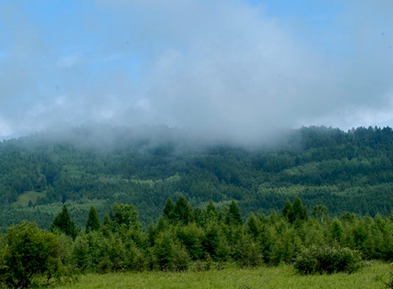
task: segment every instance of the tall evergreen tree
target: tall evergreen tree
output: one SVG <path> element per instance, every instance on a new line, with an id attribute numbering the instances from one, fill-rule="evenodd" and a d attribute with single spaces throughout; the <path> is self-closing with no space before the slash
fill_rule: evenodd
<path id="1" fill-rule="evenodd" d="M 301 220 L 305 220 L 308 218 L 307 209 L 307 208 L 303 206 L 301 201 L 299 197 L 296 197 L 294 201 L 292 209 L 295 216 L 295 219 Z"/>
<path id="2" fill-rule="evenodd" d="M 168 199 L 165 205 L 163 212 L 163 216 L 169 220 L 170 222 L 174 222 L 176 219 L 175 205 L 171 199 L 172 198 L 168 198 Z"/>
<path id="3" fill-rule="evenodd" d="M 183 195 L 180 195 L 177 202 L 176 203 L 175 207 L 175 211 L 177 218 L 182 224 L 186 225 L 191 222 L 195 220 L 194 219 L 193 209 L 190 203 L 188 203 Z"/>
<path id="4" fill-rule="evenodd" d="M 240 210 L 236 202 L 233 200 L 230 205 L 229 208 L 227 219 L 227 223 L 230 224 L 238 225 L 242 225 L 242 219 L 241 215 Z"/>
<path id="5" fill-rule="evenodd" d="M 342 241 L 343 236 L 344 232 L 344 229 L 339 219 L 338 218 L 334 218 L 333 221 L 330 226 L 330 230 L 331 236 L 334 242 L 338 244 Z"/>
<path id="6" fill-rule="evenodd" d="M 253 239 L 254 240 L 256 240 L 258 238 L 259 234 L 259 228 L 257 220 L 253 213 L 249 216 L 249 217 L 246 224 L 246 229 L 247 233 L 251 235 Z"/>
<path id="7" fill-rule="evenodd" d="M 206 210 L 207 220 L 210 221 L 216 221 L 218 218 L 218 213 L 216 208 L 212 200 L 210 200 L 207 205 Z"/>
<path id="8" fill-rule="evenodd" d="M 100 228 L 100 224 L 98 215 L 96 210 L 94 206 L 91 206 L 89 213 L 87 222 L 86 227 L 86 232 L 94 231 L 99 229 Z"/>
<path id="9" fill-rule="evenodd" d="M 287 199 L 282 210 L 282 214 L 288 221 L 292 223 L 294 220 L 293 207 L 289 199 Z"/>
<path id="10" fill-rule="evenodd" d="M 74 240 L 77 234 L 77 230 L 75 224 L 72 220 L 69 212 L 66 205 L 63 205 L 62 211 L 56 216 L 50 228 L 51 231 L 59 231 L 64 233 L 69 236 L 71 236 Z"/>

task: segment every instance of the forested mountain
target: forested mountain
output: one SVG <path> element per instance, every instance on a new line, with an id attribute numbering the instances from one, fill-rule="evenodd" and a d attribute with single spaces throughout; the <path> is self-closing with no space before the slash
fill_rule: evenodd
<path id="1" fill-rule="evenodd" d="M 389 128 L 357 128 L 345 132 L 338 129 L 322 127 L 305 127 L 285 132 L 285 136 L 272 144 L 267 140 L 259 146 L 245 147 L 201 140 L 196 136 L 189 135 L 182 130 L 163 127 L 125 128 L 92 128 L 84 127 L 60 132 L 40 134 L 0 142 L 0 219 L 2 229 L 26 219 L 36 221 L 41 227 L 49 227 L 55 215 L 61 210 L 62 204 L 66 203 L 74 220 L 81 225 L 85 224 L 88 211 L 93 204 L 101 217 L 115 203 L 134 204 L 144 225 L 157 221 L 168 198 L 176 199 L 180 195 L 184 195 L 194 207 L 206 205 L 212 199 L 218 207 L 229 204 L 231 200 L 236 200 L 245 218 L 252 212 L 270 213 L 274 210 L 281 210 L 287 199 L 293 201 L 297 195 L 310 211 L 317 204 L 326 205 L 331 215 L 338 215 L 347 210 L 362 215 L 389 215 L 392 209 L 393 183 L 393 130 Z"/>

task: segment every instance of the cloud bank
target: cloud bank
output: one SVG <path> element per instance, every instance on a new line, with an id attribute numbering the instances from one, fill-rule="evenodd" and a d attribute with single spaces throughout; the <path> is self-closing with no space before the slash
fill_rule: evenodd
<path id="1" fill-rule="evenodd" d="M 319 3 L 307 4 L 302 13 L 285 16 L 271 12 L 269 1 L 257 3 L 238 0 L 165 0 L 97 0 L 93 1 L 71 1 L 62 6 L 45 1 L 5 1 L 0 6 L 0 136 L 4 137 L 70 125 L 108 124 L 115 125 L 165 124 L 229 139 L 256 140 L 268 136 L 277 129 L 305 125 L 331 125 L 346 129 L 353 126 L 384 125 L 393 123 L 393 11 L 391 1 L 373 1 L 372 5 L 367 0 L 335 2 L 335 10 L 327 15 L 317 10 Z"/>

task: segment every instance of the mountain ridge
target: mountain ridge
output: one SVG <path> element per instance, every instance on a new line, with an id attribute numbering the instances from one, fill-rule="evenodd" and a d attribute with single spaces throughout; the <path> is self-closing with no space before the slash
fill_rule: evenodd
<path id="1" fill-rule="evenodd" d="M 146 126 L 139 129 L 128 127 L 106 127 L 106 130 L 83 127 L 55 133 L 55 138 L 49 132 L 0 142 L 0 219 L 4 228 L 25 218 L 34 220 L 43 227 L 49 226 L 46 219 L 55 214 L 61 203 L 70 204 L 70 212 L 78 224 L 83 225 L 87 210 L 93 202 L 102 216 L 114 202 L 133 204 L 139 212 L 142 223 L 146 225 L 158 218 L 167 199 L 183 195 L 195 206 L 204 206 L 211 198 L 218 206 L 227 204 L 232 199 L 237 201 L 244 217 L 251 213 L 268 213 L 281 209 L 287 199 L 293 200 L 298 195 L 309 210 L 318 204 L 327 206 L 331 214 L 336 215 L 349 211 L 362 215 L 390 214 L 393 205 L 389 202 L 393 195 L 393 134 L 392 128 L 361 127 L 345 132 L 339 129 L 313 126 L 286 131 L 282 138 L 271 143 L 265 142 L 258 146 L 246 147 L 236 144 L 221 143 L 204 140 L 179 129 Z M 26 196 L 32 196 L 27 203 Z M 24 204 L 20 201 L 25 196 Z"/>

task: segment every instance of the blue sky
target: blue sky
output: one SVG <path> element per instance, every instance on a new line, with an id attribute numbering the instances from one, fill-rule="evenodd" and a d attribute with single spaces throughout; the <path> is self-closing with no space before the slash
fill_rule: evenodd
<path id="1" fill-rule="evenodd" d="M 100 124 L 122 125 L 161 124 L 209 133 L 226 138 L 251 140 L 268 135 L 276 129 L 306 125 L 324 125 L 348 129 L 352 127 L 393 125 L 393 2 L 389 0 L 300 1 L 218 0 L 127 0 L 12 1 L 0 0 L 0 139 L 50 129 L 59 129 L 65 126 Z"/>

